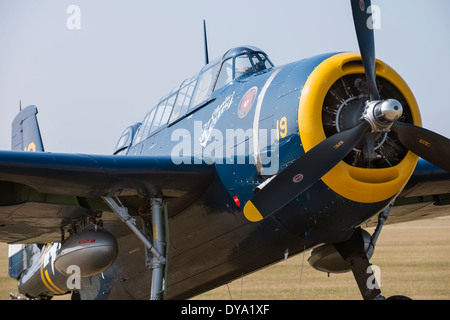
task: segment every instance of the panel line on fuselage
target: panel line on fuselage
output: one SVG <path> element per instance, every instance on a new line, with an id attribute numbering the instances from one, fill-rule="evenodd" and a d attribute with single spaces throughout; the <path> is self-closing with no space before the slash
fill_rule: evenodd
<path id="1" fill-rule="evenodd" d="M 255 164 L 259 175 L 264 175 L 264 168 L 263 168 L 260 154 L 259 141 L 259 120 L 262 103 L 264 99 L 267 90 L 270 85 L 276 76 L 284 67 L 282 66 L 275 70 L 272 74 L 267 80 L 262 89 L 258 97 L 254 116 L 253 125 L 253 147 Z"/>

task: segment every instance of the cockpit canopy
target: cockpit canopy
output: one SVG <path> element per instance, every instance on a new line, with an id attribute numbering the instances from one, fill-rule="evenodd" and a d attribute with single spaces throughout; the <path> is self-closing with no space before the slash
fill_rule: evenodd
<path id="1" fill-rule="evenodd" d="M 138 143 L 157 132 L 164 127 L 177 121 L 184 116 L 190 113 L 212 99 L 217 93 L 222 88 L 236 79 L 240 79 L 248 76 L 271 68 L 274 66 L 265 53 L 261 50 L 254 47 L 247 46 L 245 47 L 239 47 L 229 50 L 221 57 L 209 63 L 197 74 L 192 77 L 185 80 L 168 95 L 161 99 L 159 103 L 148 112 L 133 141 L 133 145 Z"/>
<path id="2" fill-rule="evenodd" d="M 235 79 L 254 73 L 273 67 L 273 65 L 268 58 L 266 54 L 259 49 L 254 47 L 240 47 L 228 50 L 222 57 L 215 60 L 206 65 L 199 74 L 197 85 L 193 98 L 192 105 L 195 106 L 204 101 L 215 91 L 220 89 Z"/>
<path id="3" fill-rule="evenodd" d="M 240 47 L 229 50 L 227 53 L 225 53 L 221 60 L 221 68 L 215 86 L 215 90 L 219 89 L 228 83 L 235 79 L 273 67 L 273 65 L 265 53 L 263 53 L 260 49 L 253 47 Z"/>

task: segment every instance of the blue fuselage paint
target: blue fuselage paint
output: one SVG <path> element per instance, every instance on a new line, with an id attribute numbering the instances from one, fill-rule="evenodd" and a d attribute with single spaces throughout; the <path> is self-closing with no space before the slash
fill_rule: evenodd
<path id="1" fill-rule="evenodd" d="M 351 235 L 355 227 L 384 208 L 389 200 L 371 204 L 356 203 L 337 194 L 320 181 L 269 218 L 257 223 L 248 222 L 242 213 L 243 205 L 252 197 L 255 188 L 271 175 L 275 174 L 304 153 L 299 134 L 298 106 L 303 86 L 314 68 L 333 54 L 325 54 L 268 70 L 234 81 L 212 95 L 209 102 L 181 120 L 161 130 L 130 148 L 127 155 L 138 155 L 171 156 L 176 161 L 194 164 L 201 159 L 215 167 L 217 174 L 207 191 L 180 212 L 170 211 L 170 236 L 169 271 L 166 298 L 187 298 L 281 259 L 286 249 L 292 254 L 297 253 L 318 243 L 343 241 Z M 127 272 L 131 281 L 114 282 L 123 289 L 112 290 L 109 297 L 119 297 L 133 281 L 127 266 L 117 262 L 105 274 Z M 258 171 L 253 145 L 255 121 L 258 123 L 258 149 L 263 162 L 263 176 Z M 254 100 L 242 101 L 245 96 L 255 92 L 257 96 Z M 261 100 L 258 119 L 254 120 L 259 97 Z M 118 260 L 129 258 L 123 251 L 119 255 Z M 270 79 L 270 84 L 266 88 L 263 98 L 259 96 Z M 126 237 L 127 247 L 135 240 Z M 147 290 L 132 297 L 143 298 L 139 294 L 149 294 Z M 143 267 L 137 274 L 149 273 Z M 143 259 L 139 253 L 135 259 Z M 271 79 L 275 71 L 277 75 Z"/>

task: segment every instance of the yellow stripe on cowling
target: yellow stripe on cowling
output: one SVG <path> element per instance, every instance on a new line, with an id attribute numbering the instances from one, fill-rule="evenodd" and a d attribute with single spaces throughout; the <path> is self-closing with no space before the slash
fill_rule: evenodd
<path id="1" fill-rule="evenodd" d="M 245 204 L 244 209 L 244 214 L 247 219 L 252 222 L 257 222 L 263 219 L 263 217 L 258 210 L 251 201 L 249 201 Z"/>

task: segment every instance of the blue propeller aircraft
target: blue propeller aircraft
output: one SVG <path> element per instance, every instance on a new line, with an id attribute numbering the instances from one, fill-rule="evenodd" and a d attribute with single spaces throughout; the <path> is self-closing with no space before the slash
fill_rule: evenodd
<path id="1" fill-rule="evenodd" d="M 370 262 L 378 236 L 386 220 L 395 223 L 445 215 L 450 212 L 450 140 L 422 127 L 418 105 L 408 85 L 389 65 L 375 58 L 374 34 L 367 22 L 371 17 L 370 0 L 351 0 L 351 6 L 360 53 L 327 53 L 276 67 L 262 50 L 248 45 L 231 49 L 216 60 L 209 61 L 205 35 L 206 64 L 199 73 L 184 81 L 149 110 L 143 121 L 130 126 L 123 132 L 112 155 L 45 153 L 38 126 L 35 106 L 25 107 L 12 123 L 12 151 L 0 151 L 0 241 L 10 243 L 9 275 L 18 280 L 19 293 L 29 298 L 44 299 L 69 293 L 75 299 L 187 299 L 283 259 L 287 248 L 290 255 L 312 249 L 308 262 L 315 268 L 325 272 L 352 272 L 364 299 L 385 299 L 378 285 L 368 286 Z M 377 226 L 372 235 L 361 226 Z"/>

